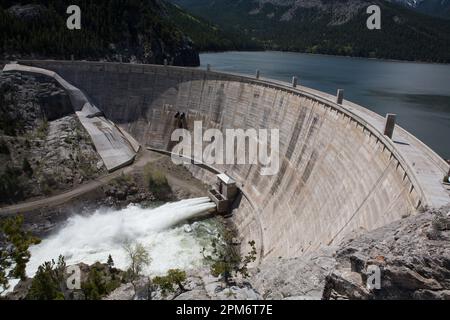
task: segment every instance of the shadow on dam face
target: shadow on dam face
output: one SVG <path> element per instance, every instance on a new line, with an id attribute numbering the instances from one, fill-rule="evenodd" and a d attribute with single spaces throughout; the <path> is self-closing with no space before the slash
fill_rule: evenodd
<path id="1" fill-rule="evenodd" d="M 42 61 L 21 61 L 21 63 L 54 71 L 84 92 L 103 111 L 107 118 L 120 125 L 144 146 L 171 151 L 171 133 L 178 128 L 175 116 L 178 111 L 186 114 L 186 128 L 192 129 L 194 121 L 202 121 L 204 127 L 222 130 L 233 128 L 280 129 L 280 170 L 275 176 L 262 176 L 260 165 L 217 165 L 217 169 L 233 177 L 242 188 L 244 196 L 233 218 L 244 245 L 253 239 L 260 248 L 263 258 L 290 257 L 299 256 L 325 245 L 335 244 L 354 231 L 375 229 L 408 215 L 416 214 L 424 206 L 438 207 L 450 202 L 449 194 L 442 182 L 449 167 L 440 157 L 414 137 L 397 126 L 394 140 L 403 142 L 397 145 L 381 134 L 384 121 L 381 117 L 357 105 L 347 102 L 342 106 L 337 105 L 325 94 L 305 88 L 289 88 L 287 84 L 247 78 L 242 76 L 204 71 L 196 69 L 158 66 L 102 63 Z M 211 180 L 210 172 L 191 166 L 195 176 L 205 181 Z"/>

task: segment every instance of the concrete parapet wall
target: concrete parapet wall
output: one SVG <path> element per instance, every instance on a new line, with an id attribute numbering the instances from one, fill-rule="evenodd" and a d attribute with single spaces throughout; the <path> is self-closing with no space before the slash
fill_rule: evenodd
<path id="1" fill-rule="evenodd" d="M 442 179 L 448 167 L 443 160 L 418 140 L 397 126 L 393 141 L 382 135 L 383 118 L 357 105 L 347 102 L 342 105 L 335 104 L 336 98 L 313 90 L 301 87 L 293 88 L 288 84 L 187 68 L 99 63 L 40 61 L 22 61 L 21 63 L 52 70 L 84 91 L 105 114 L 107 118 L 121 126 L 143 145 L 159 149 L 170 150 L 173 145 L 169 139 L 176 126 L 175 112 L 186 112 L 188 129 L 192 129 L 194 121 L 202 120 L 205 128 L 255 128 L 280 129 L 280 146 L 281 168 L 277 176 L 260 176 L 260 166 L 217 166 L 218 170 L 225 171 L 240 184 L 246 196 L 234 217 L 244 243 L 255 239 L 265 257 L 293 257 L 339 241 L 345 236 L 358 229 L 372 230 L 408 215 L 415 214 L 421 206 L 440 206 L 450 202 L 449 194 L 442 184 Z M 196 175 L 207 180 L 212 178 L 193 168 Z"/>

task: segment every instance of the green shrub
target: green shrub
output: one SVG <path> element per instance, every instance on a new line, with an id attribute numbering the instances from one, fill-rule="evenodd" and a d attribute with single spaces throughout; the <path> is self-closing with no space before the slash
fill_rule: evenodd
<path id="1" fill-rule="evenodd" d="M 29 246 L 38 244 L 40 240 L 32 235 L 31 232 L 25 231 L 23 227 L 24 220 L 23 216 L 15 216 L 17 217 L 0 220 L 0 232 L 3 244 L 6 249 L 7 246 L 10 250 L 0 250 L 0 296 L 5 290 L 9 289 L 9 280 L 14 278 L 14 279 L 26 280 L 26 266 L 31 256 L 29 250 Z"/>
<path id="2" fill-rule="evenodd" d="M 156 169 L 150 164 L 147 164 L 144 169 L 144 178 L 149 190 L 159 199 L 164 199 L 168 198 L 171 192 L 171 188 L 165 175 L 160 171 Z"/>
<path id="3" fill-rule="evenodd" d="M 112 181 L 110 184 L 110 185 L 115 186 L 128 185 L 133 184 L 135 183 L 133 177 L 130 175 L 121 174 L 120 176 L 112 180 Z"/>
<path id="4" fill-rule="evenodd" d="M 144 170 L 144 176 L 149 186 L 154 186 L 158 187 L 163 186 L 168 184 L 167 180 L 164 174 L 161 172 L 157 170 L 150 165 L 147 165 Z"/>
<path id="5" fill-rule="evenodd" d="M 19 119 L 14 119 L 12 118 L 7 114 L 0 113 L 0 130 L 2 130 L 5 135 L 14 137 L 17 136 L 18 132 L 22 130 L 23 130 L 23 125 L 21 120 Z"/>
<path id="6" fill-rule="evenodd" d="M 39 127 L 37 128 L 36 133 L 37 138 L 43 140 L 47 137 L 49 129 L 49 124 L 47 120 L 47 119 L 44 118 L 41 123 Z"/>
<path id="7" fill-rule="evenodd" d="M 178 290 L 185 291 L 183 284 L 186 280 L 187 277 L 186 272 L 178 269 L 172 269 L 168 271 L 167 276 L 163 276 L 155 277 L 152 281 L 152 283 L 157 286 L 161 289 L 163 295 L 165 296 L 169 293 L 174 293 Z"/>
<path id="8" fill-rule="evenodd" d="M 107 264 L 110 269 L 110 270 L 114 267 L 114 263 L 113 259 L 111 255 L 108 256 Z"/>
<path id="9" fill-rule="evenodd" d="M 56 177 L 48 174 L 43 174 L 40 183 L 40 188 L 43 194 L 48 196 L 48 195 L 52 194 L 54 190 L 58 189 L 58 183 L 55 178 Z"/>
<path id="10" fill-rule="evenodd" d="M 114 277 L 114 274 L 109 275 L 107 270 L 114 271 L 108 267 L 108 268 L 101 264 L 98 263 L 92 266 L 87 279 L 82 285 L 82 290 L 87 300 L 99 300 L 104 297 L 108 295 L 120 286 L 121 282 L 119 277 Z"/>
<path id="11" fill-rule="evenodd" d="M 15 202 L 23 199 L 24 193 L 23 187 L 21 183 L 20 177 L 22 173 L 21 170 L 7 166 L 3 174 L 0 175 L 0 202 L 9 203 Z"/>
<path id="12" fill-rule="evenodd" d="M 4 140 L 0 140 L 0 154 L 9 155 L 10 153 L 10 152 L 9 148 L 7 144 Z"/>
<path id="13" fill-rule="evenodd" d="M 33 278 L 31 286 L 27 296 L 27 300 L 64 300 L 64 295 L 63 290 L 65 274 L 66 264 L 63 257 L 60 256 L 57 264 L 53 259 L 51 262 L 46 262 L 39 267 L 37 272 L 34 278 Z"/>
<path id="14" fill-rule="evenodd" d="M 34 172 L 27 158 L 24 158 L 23 161 L 22 169 L 25 174 L 30 178 L 32 177 Z"/>
<path id="15" fill-rule="evenodd" d="M 257 253 L 255 241 L 250 241 L 249 244 L 251 248 L 250 252 L 243 258 L 240 255 L 239 251 L 227 240 L 225 246 L 219 244 L 218 239 L 214 239 L 212 244 L 213 250 L 212 254 L 205 256 L 205 249 L 203 249 L 203 254 L 206 260 L 210 262 L 212 276 L 221 277 L 225 283 L 229 284 L 233 274 L 240 274 L 243 278 L 248 278 L 248 265 L 256 260 Z"/>
<path id="16" fill-rule="evenodd" d="M 15 93 L 16 88 L 9 84 L 0 84 L 0 131 L 3 131 L 4 134 L 8 136 L 15 136 L 24 129 L 24 121 L 20 116 L 14 115 L 15 114 L 10 112 L 13 110 L 18 110 L 17 101 Z"/>

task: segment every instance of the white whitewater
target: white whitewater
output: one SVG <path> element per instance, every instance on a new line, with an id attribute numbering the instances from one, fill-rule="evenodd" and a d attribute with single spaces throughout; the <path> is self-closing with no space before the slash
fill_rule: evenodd
<path id="1" fill-rule="evenodd" d="M 89 216 L 74 216 L 70 218 L 65 226 L 54 235 L 44 240 L 39 245 L 31 247 L 31 259 L 27 267 L 27 276 L 33 276 L 41 264 L 46 261 L 57 260 L 60 254 L 64 256 L 68 265 L 83 263 L 90 265 L 96 262 L 106 262 L 108 255 L 112 255 L 116 267 L 123 270 L 127 269 L 129 262 L 123 247 L 126 242 L 142 244 L 149 252 L 152 262 L 145 271 L 149 275 L 157 275 L 166 273 L 170 269 L 176 268 L 185 269 L 191 269 L 202 265 L 203 259 L 201 252 L 203 246 L 193 233 L 187 233 L 182 223 L 190 219 L 197 218 L 210 212 L 216 206 L 207 198 L 197 198 L 164 205 L 153 209 L 143 208 L 134 204 L 122 210 L 100 210 Z"/>

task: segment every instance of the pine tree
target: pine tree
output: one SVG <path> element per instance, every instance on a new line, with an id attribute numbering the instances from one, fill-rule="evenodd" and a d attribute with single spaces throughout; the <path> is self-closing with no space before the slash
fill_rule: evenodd
<path id="1" fill-rule="evenodd" d="M 114 263 L 113 259 L 111 255 L 108 256 L 107 265 L 109 266 L 110 270 L 114 267 Z"/>
<path id="2" fill-rule="evenodd" d="M 63 300 L 64 296 L 62 287 L 64 284 L 64 276 L 66 268 L 66 264 L 63 257 L 60 256 L 57 263 L 53 260 L 50 262 L 46 262 L 38 268 L 38 270 L 34 278 L 33 278 L 31 286 L 26 299 L 33 300 Z"/>
<path id="3" fill-rule="evenodd" d="M 31 256 L 29 250 L 29 246 L 40 243 L 40 240 L 35 237 L 29 232 L 23 230 L 23 224 L 24 220 L 22 216 L 17 216 L 17 217 L 4 220 L 0 224 L 0 232 L 3 233 L 3 240 L 10 249 L 11 250 L 1 250 L 0 255 L 0 293 L 1 293 L 9 288 L 9 279 L 14 278 L 18 278 L 22 280 L 26 279 L 26 266 Z"/>

